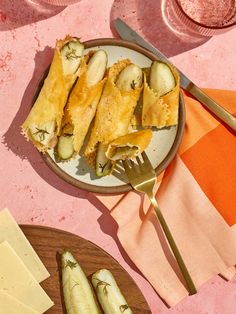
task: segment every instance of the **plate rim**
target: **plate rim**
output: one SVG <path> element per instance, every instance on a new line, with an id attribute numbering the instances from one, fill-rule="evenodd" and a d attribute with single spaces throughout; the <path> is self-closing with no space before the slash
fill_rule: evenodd
<path id="1" fill-rule="evenodd" d="M 51 170 L 58 176 L 66 182 L 80 189 L 85 190 L 89 192 L 106 195 L 112 195 L 120 194 L 128 192 L 132 190 L 132 186 L 130 184 L 126 184 L 114 186 L 102 186 L 94 185 L 80 181 L 80 180 L 73 177 L 60 168 L 47 152 L 45 153 L 40 153 L 40 154 L 44 161 Z M 176 154 L 182 139 L 184 131 L 186 119 L 185 105 L 182 91 L 180 90 L 179 113 L 177 129 L 176 135 L 173 143 L 167 155 L 159 165 L 155 169 L 157 176 L 161 174 L 171 162 L 174 158 Z M 96 39 L 93 39 L 83 42 L 85 49 L 100 46 L 120 46 L 134 50 L 144 55 L 152 60 L 160 60 L 157 56 L 150 51 L 132 42 L 116 38 L 100 38 Z M 37 88 L 35 94 L 40 91 Z"/>

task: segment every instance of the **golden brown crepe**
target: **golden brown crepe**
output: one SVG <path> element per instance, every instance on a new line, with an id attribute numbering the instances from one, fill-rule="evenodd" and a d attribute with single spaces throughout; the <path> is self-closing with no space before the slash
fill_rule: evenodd
<path id="1" fill-rule="evenodd" d="M 63 114 L 63 110 L 67 100 L 69 92 L 79 73 L 79 68 L 74 74 L 65 76 L 63 72 L 63 68 L 62 61 L 60 53 L 60 49 L 68 42 L 73 38 L 68 36 L 63 40 L 57 40 L 54 52 L 54 56 L 50 67 L 49 72 L 45 80 L 37 99 L 34 104 L 27 118 L 22 126 L 22 133 L 27 137 L 25 138 L 30 139 L 40 152 L 45 152 L 49 148 L 55 146 L 56 142 L 56 138 L 59 134 L 61 129 L 61 122 Z M 38 126 L 47 124 L 49 122 L 53 122 L 55 130 L 55 139 L 53 139 L 48 147 L 39 142 L 34 140 L 30 131 L 31 125 L 36 125 Z M 42 130 L 45 132 L 48 130 Z M 40 128 L 38 131 L 40 132 Z M 43 139 L 43 132 L 42 137 Z"/>
<path id="2" fill-rule="evenodd" d="M 149 73 L 147 72 L 145 73 L 144 78 L 143 101 L 142 108 L 142 127 L 149 127 L 154 126 L 160 128 L 168 126 L 177 125 L 178 121 L 179 93 L 180 89 L 179 75 L 175 68 L 170 65 L 169 66 L 175 78 L 176 84 L 175 88 L 168 93 L 160 97 L 154 90 L 150 88 L 147 82 L 148 81 Z M 138 117 L 136 117 L 136 121 L 139 121 Z"/>
<path id="3" fill-rule="evenodd" d="M 146 130 L 137 131 L 117 138 L 111 142 L 108 146 L 106 153 L 107 158 L 108 158 L 114 161 L 119 160 L 131 159 L 137 156 L 144 151 L 149 144 L 151 140 L 152 136 L 152 131 L 149 129 L 144 129 Z"/>
<path id="4" fill-rule="evenodd" d="M 115 84 L 117 78 L 119 74 L 127 65 L 131 64 L 130 60 L 126 59 L 117 62 L 109 69 L 106 83 L 99 103 L 97 109 L 94 125 L 92 129 L 88 144 L 85 150 L 84 154 L 89 164 L 94 167 L 95 166 L 96 150 L 99 142 L 106 145 L 116 138 L 124 135 L 128 133 L 129 124 L 141 92 L 142 87 L 133 89 L 130 91 L 120 91 Z"/>
<path id="5" fill-rule="evenodd" d="M 94 52 L 90 51 L 87 55 L 82 58 L 80 66 L 80 76 L 72 90 L 70 95 L 64 112 L 65 114 L 62 120 L 62 133 L 67 133 L 67 129 L 71 127 L 73 136 L 73 140 L 75 155 L 79 152 L 84 142 L 85 137 L 88 131 L 90 124 L 93 119 L 95 115 L 96 109 L 101 96 L 104 84 L 106 80 L 106 76 L 98 83 L 92 86 L 88 86 L 86 78 L 87 78 L 87 65 Z"/>

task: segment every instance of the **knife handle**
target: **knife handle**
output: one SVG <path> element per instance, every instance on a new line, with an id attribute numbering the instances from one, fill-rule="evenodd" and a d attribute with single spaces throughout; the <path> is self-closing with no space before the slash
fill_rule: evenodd
<path id="1" fill-rule="evenodd" d="M 217 103 L 194 84 L 190 83 L 186 89 L 191 94 L 197 99 L 207 108 L 212 112 L 220 119 L 226 123 L 229 127 L 236 131 L 236 118 L 229 112 Z"/>

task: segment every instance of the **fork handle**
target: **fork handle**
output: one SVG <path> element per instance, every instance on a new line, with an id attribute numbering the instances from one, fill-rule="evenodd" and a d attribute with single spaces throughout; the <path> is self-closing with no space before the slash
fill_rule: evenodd
<path id="1" fill-rule="evenodd" d="M 191 295 L 197 293 L 196 287 L 195 286 L 186 266 L 177 246 L 172 235 L 163 215 L 162 214 L 157 202 L 156 199 L 153 194 L 149 195 L 148 195 L 153 206 L 155 210 L 155 212 L 158 218 L 162 228 L 164 232 L 170 246 L 178 264 L 181 271 L 186 282 L 189 291 Z"/>

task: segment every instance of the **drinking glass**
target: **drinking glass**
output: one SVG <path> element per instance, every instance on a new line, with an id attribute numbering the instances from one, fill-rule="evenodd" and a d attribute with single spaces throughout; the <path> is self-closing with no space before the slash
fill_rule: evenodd
<path id="1" fill-rule="evenodd" d="M 59 6 L 67 6 L 73 4 L 74 4 L 80 1 L 81 0 L 41 0 L 41 1 L 46 3 L 49 4 Z"/>
<path id="2" fill-rule="evenodd" d="M 162 6 L 166 21 L 169 27 L 174 31 L 178 33 L 182 33 L 191 32 L 196 35 L 205 36 L 209 37 L 215 35 L 223 33 L 233 28 L 236 24 L 236 0 L 164 0 Z"/>

